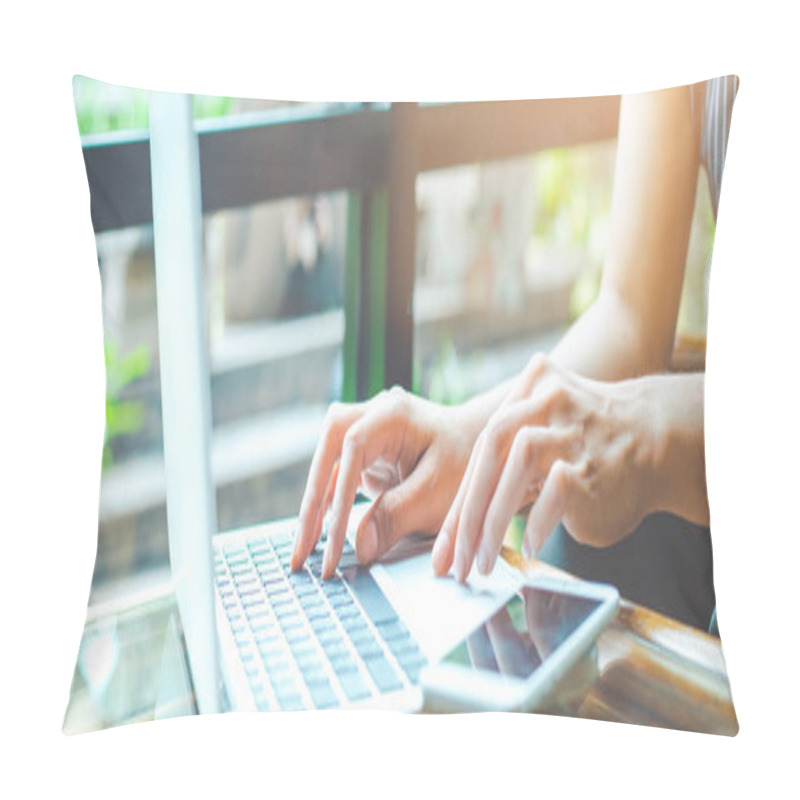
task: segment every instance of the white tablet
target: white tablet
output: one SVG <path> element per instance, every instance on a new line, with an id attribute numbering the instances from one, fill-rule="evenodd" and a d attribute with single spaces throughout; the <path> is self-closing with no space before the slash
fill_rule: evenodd
<path id="1" fill-rule="evenodd" d="M 598 636 L 614 617 L 619 601 L 618 591 L 613 586 L 579 581 L 536 578 L 525 583 L 508 602 L 441 659 L 439 663 L 424 670 L 421 677 L 425 709 L 433 711 L 533 710 L 542 704 L 561 677 L 589 651 Z"/>

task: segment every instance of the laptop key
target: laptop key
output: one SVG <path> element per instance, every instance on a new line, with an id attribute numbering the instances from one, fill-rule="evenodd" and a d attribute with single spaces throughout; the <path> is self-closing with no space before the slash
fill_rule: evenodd
<path id="1" fill-rule="evenodd" d="M 306 615 L 310 622 L 317 620 L 321 622 L 330 622 L 332 619 L 330 612 L 322 603 L 317 605 L 313 605 L 309 608 L 306 609 Z"/>
<path id="2" fill-rule="evenodd" d="M 259 642 L 257 645 L 266 669 L 270 665 L 281 662 L 285 658 L 283 646 L 278 642 Z"/>
<path id="3" fill-rule="evenodd" d="M 370 642 L 366 642 L 355 647 L 360 657 L 365 661 L 378 658 L 384 658 L 383 651 L 376 641 L 374 639 Z"/>
<path id="4" fill-rule="evenodd" d="M 350 702 L 355 702 L 366 698 L 370 696 L 371 692 L 365 681 L 357 671 L 352 671 L 337 676 L 344 692 Z"/>
<path id="5" fill-rule="evenodd" d="M 303 678 L 308 686 L 326 683 L 328 683 L 328 678 L 322 664 L 317 660 L 316 662 L 300 669 L 303 677 Z"/>
<path id="6" fill-rule="evenodd" d="M 369 618 L 376 624 L 396 619 L 397 615 L 372 575 L 367 569 L 361 567 L 342 571 L 344 577 Z"/>
<path id="7" fill-rule="evenodd" d="M 322 643 L 325 652 L 329 659 L 330 659 L 338 655 L 349 655 L 349 651 L 341 637 L 337 639 L 333 639 Z"/>
<path id="8" fill-rule="evenodd" d="M 275 548 L 285 544 L 292 545 L 294 538 L 294 532 L 291 527 L 287 527 L 274 531 L 269 538 Z"/>
<path id="9" fill-rule="evenodd" d="M 257 644 L 260 645 L 276 644 L 280 642 L 280 638 L 276 630 L 272 627 L 268 627 L 257 630 L 254 630 L 254 637 Z"/>
<path id="10" fill-rule="evenodd" d="M 396 639 L 388 642 L 389 647 L 393 654 L 400 660 L 407 655 L 415 655 L 420 652 L 416 643 L 410 638 L 405 639 Z"/>
<path id="11" fill-rule="evenodd" d="M 331 606 L 335 609 L 342 609 L 348 607 L 356 607 L 353 598 L 345 592 L 339 593 L 329 594 L 328 599 Z"/>
<path id="12" fill-rule="evenodd" d="M 351 638 L 360 634 L 363 635 L 364 632 L 368 632 L 368 628 L 363 616 L 359 615 L 360 616 L 348 617 L 340 621 L 345 630 Z"/>
<path id="13" fill-rule="evenodd" d="M 299 664 L 312 659 L 316 659 L 316 647 L 309 641 L 299 641 L 297 642 L 292 642 L 290 645 L 293 655 Z"/>
<path id="14" fill-rule="evenodd" d="M 270 705 L 267 693 L 261 686 L 259 689 L 254 689 L 253 694 L 256 707 L 258 711 L 266 711 L 270 710 Z"/>
<path id="15" fill-rule="evenodd" d="M 344 640 L 340 633 L 333 626 L 319 631 L 315 629 L 315 633 L 317 634 L 317 638 L 321 645 L 325 647 L 334 643 L 343 643 Z"/>
<path id="16" fill-rule="evenodd" d="M 295 616 L 287 616 L 282 618 L 278 617 L 282 628 L 285 634 L 286 633 L 297 628 L 301 628 L 303 624 L 299 617 Z"/>
<path id="17" fill-rule="evenodd" d="M 422 668 L 426 665 L 427 661 L 423 659 L 423 660 L 404 666 L 404 671 L 411 682 L 415 684 L 418 683 Z"/>
<path id="18" fill-rule="evenodd" d="M 376 640 L 371 631 L 364 624 L 363 628 L 357 629 L 350 633 L 350 640 L 357 649 L 361 645 L 375 642 Z"/>
<path id="19" fill-rule="evenodd" d="M 334 656 L 329 657 L 330 664 L 337 676 L 341 676 L 350 672 L 357 671 L 357 663 L 349 653 L 341 653 Z"/>
<path id="20" fill-rule="evenodd" d="M 257 667 L 254 664 L 245 666 L 245 671 L 244 669 L 246 675 L 251 681 L 258 675 L 259 671 Z"/>
<path id="21" fill-rule="evenodd" d="M 396 618 L 393 620 L 377 623 L 377 627 L 382 636 L 387 642 L 399 639 L 405 639 L 410 637 L 410 633 L 400 620 Z"/>
<path id="22" fill-rule="evenodd" d="M 306 706 L 302 698 L 299 693 L 295 692 L 283 695 L 276 695 L 281 711 L 296 711 L 305 710 Z"/>
<path id="23" fill-rule="evenodd" d="M 291 677 L 291 668 L 289 663 L 284 657 L 281 651 L 278 655 L 270 659 L 264 659 L 264 664 L 265 670 L 274 685 L 282 676 L 287 677 Z"/>
<path id="24" fill-rule="evenodd" d="M 285 637 L 291 648 L 304 643 L 308 643 L 310 639 L 310 635 L 302 626 L 298 626 L 285 630 Z"/>
<path id="25" fill-rule="evenodd" d="M 329 682 L 312 685 L 308 687 L 312 702 L 316 708 L 320 709 L 331 708 L 340 704 Z"/>
<path id="26" fill-rule="evenodd" d="M 366 662 L 366 666 L 372 678 L 375 682 L 381 692 L 387 692 L 396 690 L 402 688 L 402 683 L 393 667 L 385 657 L 380 657 Z"/>
<path id="27" fill-rule="evenodd" d="M 361 618 L 361 612 L 355 604 L 347 605 L 335 609 L 339 618 L 343 622 L 350 619 Z"/>

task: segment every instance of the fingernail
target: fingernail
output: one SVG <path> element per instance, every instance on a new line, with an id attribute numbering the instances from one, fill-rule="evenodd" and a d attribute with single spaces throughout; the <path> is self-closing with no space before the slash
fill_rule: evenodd
<path id="1" fill-rule="evenodd" d="M 330 575 L 331 549 L 330 542 L 328 542 L 325 548 L 323 558 L 322 571 L 322 575 L 323 579 L 327 579 Z"/>
<path id="2" fill-rule="evenodd" d="M 460 582 L 465 582 L 467 570 L 466 567 L 466 558 L 463 552 L 457 552 L 455 558 L 455 573 L 456 579 Z"/>
<path id="3" fill-rule="evenodd" d="M 440 533 L 438 537 L 436 538 L 432 552 L 432 561 L 436 564 L 440 564 L 442 560 L 446 546 L 445 539 L 446 541 L 446 536 Z"/>
<path id="4" fill-rule="evenodd" d="M 485 551 L 481 550 L 478 556 L 478 566 L 479 572 L 483 575 L 487 575 L 489 572 L 491 567 L 489 555 Z"/>
<path id="5" fill-rule="evenodd" d="M 360 553 L 357 554 L 359 559 L 362 563 L 367 563 L 372 561 L 376 558 L 378 549 L 378 540 L 377 531 L 374 522 L 370 521 L 364 529 L 357 543 Z"/>
<path id="6" fill-rule="evenodd" d="M 523 556 L 528 560 L 532 559 L 534 555 L 532 546 L 527 538 L 523 538 L 522 547 Z"/>

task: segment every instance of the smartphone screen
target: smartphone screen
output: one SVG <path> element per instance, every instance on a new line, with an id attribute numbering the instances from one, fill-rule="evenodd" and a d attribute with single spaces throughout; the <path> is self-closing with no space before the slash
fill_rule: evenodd
<path id="1" fill-rule="evenodd" d="M 526 679 L 548 659 L 591 614 L 600 605 L 600 601 L 561 593 L 526 585 L 491 617 L 444 657 L 443 662 L 467 668 L 487 671 L 511 678 Z"/>

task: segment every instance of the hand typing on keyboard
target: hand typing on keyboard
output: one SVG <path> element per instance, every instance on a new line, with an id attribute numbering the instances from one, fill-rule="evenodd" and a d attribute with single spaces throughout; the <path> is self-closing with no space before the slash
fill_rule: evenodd
<path id="1" fill-rule="evenodd" d="M 310 470 L 299 516 L 299 529 L 291 559 L 292 570 L 299 570 L 319 542 L 324 517 L 330 508 L 331 514 L 322 567 L 322 578 L 331 578 L 342 555 L 350 512 L 359 487 L 375 501 L 360 523 L 356 537 L 356 553 L 360 563 L 372 563 L 403 537 L 413 532 L 436 535 L 452 503 L 465 470 L 481 419 L 480 409 L 470 403 L 448 409 L 395 388 L 377 395 L 368 401 L 351 405 L 333 404 L 326 417 Z"/>

